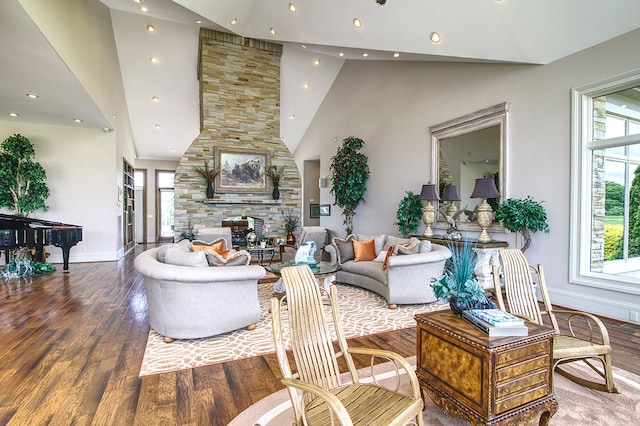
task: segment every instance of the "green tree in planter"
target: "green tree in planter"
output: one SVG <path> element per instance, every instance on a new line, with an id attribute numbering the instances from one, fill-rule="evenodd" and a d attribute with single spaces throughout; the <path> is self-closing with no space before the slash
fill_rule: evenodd
<path id="1" fill-rule="evenodd" d="M 26 137 L 18 134 L 14 134 L 3 141 L 0 147 L 0 207 L 5 207 L 14 211 L 16 215 L 27 216 L 33 211 L 38 210 L 46 211 L 49 207 L 44 203 L 50 193 L 46 183 L 46 173 L 40 163 L 33 161 L 35 154 L 34 147 Z"/>
<path id="2" fill-rule="evenodd" d="M 546 212 L 541 203 L 534 200 L 530 195 L 523 199 L 510 198 L 505 200 L 500 204 L 496 213 L 496 218 L 501 221 L 504 227 L 512 232 L 521 232 L 525 242 L 520 251 L 525 252 L 531 244 L 531 234 L 540 231 L 549 232 Z"/>
<path id="3" fill-rule="evenodd" d="M 407 236 L 416 233 L 422 216 L 423 206 L 419 194 L 415 194 L 411 191 L 406 191 L 406 196 L 400 201 L 396 216 L 398 221 L 393 224 L 398 225 L 399 233 L 403 236 Z"/>
<path id="4" fill-rule="evenodd" d="M 331 192 L 335 198 L 334 204 L 343 209 L 344 223 L 348 235 L 353 231 L 353 218 L 356 209 L 360 202 L 364 201 L 364 194 L 366 191 L 366 185 L 369 175 L 369 168 L 367 162 L 367 156 L 358 152 L 364 144 L 364 140 L 351 136 L 344 139 L 342 146 L 338 148 L 336 155 L 332 157 L 330 167 L 332 171 L 332 185 Z"/>

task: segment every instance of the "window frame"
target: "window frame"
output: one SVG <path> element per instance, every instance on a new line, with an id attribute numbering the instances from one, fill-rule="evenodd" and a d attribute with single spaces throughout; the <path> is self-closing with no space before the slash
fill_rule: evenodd
<path id="1" fill-rule="evenodd" d="M 640 295 L 640 279 L 626 276 L 621 276 L 591 271 L 591 244 L 592 150 L 610 148 L 640 142 L 640 135 L 631 135 L 593 142 L 593 98 L 640 85 L 640 68 L 629 72 L 571 89 L 571 187 L 570 210 L 569 271 L 569 282 L 571 283 L 631 294 Z"/>

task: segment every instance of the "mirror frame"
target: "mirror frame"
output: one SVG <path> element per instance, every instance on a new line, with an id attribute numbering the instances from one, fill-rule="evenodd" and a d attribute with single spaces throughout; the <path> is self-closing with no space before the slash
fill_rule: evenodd
<path id="1" fill-rule="evenodd" d="M 510 103 L 504 102 L 451 120 L 440 123 L 430 127 L 432 147 L 431 166 L 431 182 L 435 182 L 439 186 L 439 174 L 440 144 L 443 140 L 490 127 L 495 125 L 499 125 L 499 150 L 500 154 L 499 165 L 499 189 L 502 200 L 508 198 L 507 175 L 507 154 L 509 142 L 509 109 Z M 480 231 L 476 222 L 458 222 L 458 229 L 462 231 Z M 505 232 L 500 222 L 495 222 L 488 228 L 488 232 Z M 434 228 L 441 229 L 448 229 L 447 222 L 437 219 Z"/>

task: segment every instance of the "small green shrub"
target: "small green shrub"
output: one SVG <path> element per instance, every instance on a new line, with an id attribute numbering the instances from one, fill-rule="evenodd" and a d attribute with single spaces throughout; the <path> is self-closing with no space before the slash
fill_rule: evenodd
<path id="1" fill-rule="evenodd" d="M 623 259 L 623 242 L 624 226 L 619 224 L 615 225 L 607 224 L 605 227 L 604 250 L 604 261 Z"/>

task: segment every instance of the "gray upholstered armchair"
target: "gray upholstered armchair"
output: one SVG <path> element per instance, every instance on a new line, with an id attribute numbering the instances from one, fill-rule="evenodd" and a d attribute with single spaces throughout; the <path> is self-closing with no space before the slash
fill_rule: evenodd
<path id="1" fill-rule="evenodd" d="M 144 278 L 144 285 L 147 298 L 149 320 L 151 327 L 164 337 L 165 342 L 169 343 L 175 339 L 183 339 L 207 337 L 224 333 L 245 327 L 253 329 L 261 316 L 257 287 L 258 280 L 266 275 L 265 269 L 259 265 L 225 266 L 212 267 L 206 266 L 181 266 L 160 262 L 158 258 L 161 248 L 155 248 L 145 251 L 136 257 L 134 266 Z"/>

